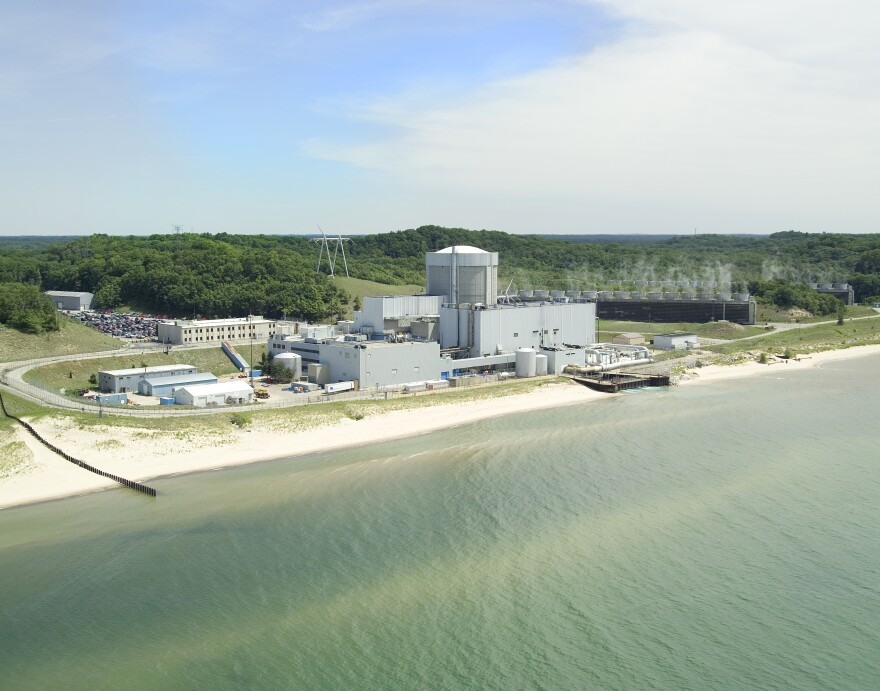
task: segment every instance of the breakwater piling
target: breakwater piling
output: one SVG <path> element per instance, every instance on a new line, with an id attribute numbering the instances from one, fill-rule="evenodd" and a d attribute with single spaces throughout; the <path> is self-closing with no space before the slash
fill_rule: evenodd
<path id="1" fill-rule="evenodd" d="M 102 470 L 87 463 L 73 457 L 44 439 L 30 424 L 11 414 L 7 410 L 1 393 L 0 395 L 0 408 L 5 416 L 16 421 L 20 424 L 32 435 L 45 446 L 69 462 L 89 471 L 112 480 L 124 486 L 152 497 L 156 497 L 156 491 L 155 489 L 142 484 Z"/>

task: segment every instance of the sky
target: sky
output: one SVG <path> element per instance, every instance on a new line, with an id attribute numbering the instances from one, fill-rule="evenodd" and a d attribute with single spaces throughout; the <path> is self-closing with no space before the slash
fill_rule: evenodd
<path id="1" fill-rule="evenodd" d="M 880 4 L 866 0 L 723 0 L 125 0 L 0 0 L 0 235 L 145 234 L 170 232 L 174 224 L 193 232 L 270 233 L 358 233 L 384 232 L 430 224 L 521 233 L 660 233 L 880 232 L 876 187 L 880 174 L 880 65 Z"/>

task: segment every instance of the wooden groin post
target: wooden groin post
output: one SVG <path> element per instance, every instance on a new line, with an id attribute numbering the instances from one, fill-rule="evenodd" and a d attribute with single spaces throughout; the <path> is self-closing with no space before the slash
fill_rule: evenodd
<path id="1" fill-rule="evenodd" d="M 5 416 L 16 421 L 20 424 L 32 435 L 45 446 L 52 451 L 66 460 L 87 470 L 101 476 L 112 480 L 124 486 L 150 496 L 155 497 L 157 493 L 155 489 L 142 484 L 102 470 L 73 457 L 47 441 L 28 423 L 9 413 L 6 408 L 1 393 L 0 396 L 0 408 Z"/>

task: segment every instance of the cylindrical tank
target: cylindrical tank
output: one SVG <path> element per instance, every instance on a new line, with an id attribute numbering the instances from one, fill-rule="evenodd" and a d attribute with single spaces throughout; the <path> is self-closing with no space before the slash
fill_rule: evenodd
<path id="1" fill-rule="evenodd" d="M 615 291 L 614 294 L 615 299 L 630 299 L 630 295 L 629 291 L 624 291 L 620 290 L 622 291 Z"/>
<path id="2" fill-rule="evenodd" d="M 604 300 L 609 300 L 613 298 L 613 294 L 612 291 L 599 291 L 598 296 L 599 299 Z"/>
<path id="3" fill-rule="evenodd" d="M 555 299 L 562 298 L 566 296 L 566 292 L 561 290 L 551 290 L 550 292 L 550 296 Z"/>
<path id="4" fill-rule="evenodd" d="M 545 355 L 541 354 L 537 354 L 535 359 L 536 365 L 536 376 L 542 376 L 548 374 L 548 364 L 549 358 Z"/>
<path id="5" fill-rule="evenodd" d="M 586 290 L 582 292 L 582 298 L 593 300 L 598 299 L 598 292 L 594 290 Z"/>
<path id="6" fill-rule="evenodd" d="M 832 289 L 833 285 L 832 283 L 821 283 L 818 288 L 825 289 Z"/>
<path id="7" fill-rule="evenodd" d="M 456 304 L 469 303 L 496 304 L 498 289 L 497 283 L 498 253 L 485 251 L 474 246 L 451 246 L 436 252 L 426 253 L 426 294 L 436 296 L 447 296 L 449 302 Z"/>
<path id="8" fill-rule="evenodd" d="M 849 288 L 849 284 L 847 283 L 835 283 L 833 285 L 835 289 L 845 290 Z"/>
<path id="9" fill-rule="evenodd" d="M 656 292 L 649 292 L 648 295 L 648 299 L 651 300 L 662 300 L 662 292 L 658 292 L 654 291 Z"/>
<path id="10" fill-rule="evenodd" d="M 547 290 L 534 290 L 534 297 L 537 299 L 548 299 L 551 293 Z"/>
<path id="11" fill-rule="evenodd" d="M 714 299 L 714 294 L 710 292 L 704 291 L 699 294 L 699 299 L 703 301 L 710 301 Z"/>
<path id="12" fill-rule="evenodd" d="M 672 291 L 664 293 L 664 299 L 669 300 L 673 300 L 677 299 L 679 293 L 675 292 L 670 292 Z"/>
<path id="13" fill-rule="evenodd" d="M 582 291 L 576 290 L 567 290 L 569 291 L 565 291 L 565 295 L 571 298 L 579 298 L 580 296 L 580 292 Z"/>
<path id="14" fill-rule="evenodd" d="M 749 301 L 750 295 L 750 294 L 746 292 L 747 293 L 738 293 L 734 294 L 734 299 L 738 301 L 746 302 Z"/>
<path id="15" fill-rule="evenodd" d="M 644 280 L 639 280 L 634 282 L 637 287 L 647 287 L 649 284 L 649 282 Z"/>
<path id="16" fill-rule="evenodd" d="M 809 282 L 808 284 L 810 289 L 817 289 L 818 287 L 818 283 L 814 282 Z"/>
<path id="17" fill-rule="evenodd" d="M 716 300 L 725 302 L 730 301 L 731 301 L 731 297 L 732 297 L 730 293 L 722 292 L 720 292 L 716 294 Z"/>
<path id="18" fill-rule="evenodd" d="M 643 298 L 643 293 L 641 292 L 631 292 L 630 295 L 631 299 L 635 300 L 639 300 Z"/>
<path id="19" fill-rule="evenodd" d="M 674 285 L 680 288 L 684 288 L 689 287 L 689 282 L 687 281 L 676 281 Z"/>
<path id="20" fill-rule="evenodd" d="M 531 290 L 520 290 L 518 293 L 519 298 L 524 299 L 529 299 L 533 297 L 533 291 Z"/>
<path id="21" fill-rule="evenodd" d="M 299 354 L 293 353 L 285 352 L 274 355 L 274 361 L 284 366 L 287 370 L 291 372 L 294 381 L 299 381 L 302 375 L 302 358 Z"/>
<path id="22" fill-rule="evenodd" d="M 515 353 L 515 373 L 518 378 L 536 377 L 536 351 L 531 348 L 520 348 Z"/>

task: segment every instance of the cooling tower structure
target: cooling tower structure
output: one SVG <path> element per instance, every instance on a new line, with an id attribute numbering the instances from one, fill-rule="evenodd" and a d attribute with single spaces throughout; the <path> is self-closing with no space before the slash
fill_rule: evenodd
<path id="1" fill-rule="evenodd" d="M 496 305 L 498 290 L 497 283 L 498 253 L 485 251 L 472 246 L 452 246 L 433 253 L 426 253 L 427 295 L 446 296 L 448 303 L 459 305 Z"/>

